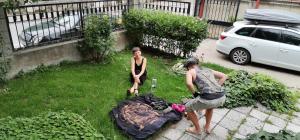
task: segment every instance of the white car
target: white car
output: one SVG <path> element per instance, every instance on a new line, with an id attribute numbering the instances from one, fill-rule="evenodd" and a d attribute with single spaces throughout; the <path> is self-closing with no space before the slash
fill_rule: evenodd
<path id="1" fill-rule="evenodd" d="M 21 43 L 22 47 L 36 45 L 42 42 L 52 41 L 53 40 L 60 39 L 65 35 L 69 33 L 74 32 L 74 30 L 78 29 L 80 25 L 80 19 L 79 15 L 71 15 L 69 16 L 62 16 L 58 18 L 55 18 L 46 22 L 44 22 L 31 26 L 23 30 L 19 35 L 19 39 Z"/>
<path id="2" fill-rule="evenodd" d="M 280 25 L 260 24 L 254 24 L 253 22 L 245 21 L 238 21 L 233 24 L 233 26 L 228 28 L 221 34 L 216 46 L 217 51 L 223 54 L 228 55 L 233 62 L 237 64 L 243 65 L 251 62 L 255 62 L 274 66 L 293 70 L 300 71 L 300 27 L 298 26 L 288 27 Z"/>

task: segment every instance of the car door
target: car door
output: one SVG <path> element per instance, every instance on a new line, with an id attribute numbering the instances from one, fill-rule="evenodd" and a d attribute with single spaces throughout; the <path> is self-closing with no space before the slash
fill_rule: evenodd
<path id="1" fill-rule="evenodd" d="M 282 67 L 286 68 L 300 71 L 300 33 L 298 33 L 294 31 L 290 31 L 284 30 L 286 31 L 282 31 L 282 43 L 279 50 L 278 61 L 279 65 Z"/>
<path id="2" fill-rule="evenodd" d="M 261 63 L 266 64 L 272 65 L 276 65 L 276 63 L 280 47 L 280 42 L 276 42 L 280 40 L 280 35 L 281 31 L 278 29 L 268 28 L 264 28 L 260 27 L 256 29 L 252 36 L 253 38 L 253 44 L 251 58 L 252 61 Z"/>

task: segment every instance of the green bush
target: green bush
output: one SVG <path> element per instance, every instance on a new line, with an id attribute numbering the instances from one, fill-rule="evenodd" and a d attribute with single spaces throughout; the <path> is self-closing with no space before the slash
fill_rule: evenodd
<path id="1" fill-rule="evenodd" d="M 30 118 L 13 118 L 9 117 L 0 119 L 0 139 L 105 139 L 104 136 L 96 132 L 96 130 L 92 127 L 90 123 L 84 120 L 82 116 L 72 113 L 63 112 L 57 113 L 53 112 L 49 112 Z"/>
<path id="2" fill-rule="evenodd" d="M 295 133 L 289 131 L 285 131 L 283 130 L 277 133 L 270 133 L 265 131 L 261 131 L 257 133 L 253 134 L 252 134 L 246 138 L 242 140 L 299 140 L 300 136 L 300 133 L 295 134 Z M 242 139 L 237 139 L 240 140 Z"/>
<path id="3" fill-rule="evenodd" d="M 79 46 L 79 50 L 83 55 L 83 57 L 87 60 L 97 62 L 104 61 L 112 52 L 112 47 L 114 40 L 111 34 L 112 33 L 112 29 L 109 18 L 108 16 L 103 16 L 99 18 L 99 17 L 95 15 L 92 15 L 87 17 L 85 21 L 84 32 L 84 40 L 83 44 Z"/>
<path id="4" fill-rule="evenodd" d="M 274 80 L 270 77 L 265 75 L 259 74 L 255 74 L 252 79 L 253 83 L 252 89 L 255 95 L 256 100 L 260 102 L 263 105 L 273 110 L 279 111 L 282 112 L 287 112 L 291 110 L 295 110 L 294 101 L 292 98 L 292 91 L 288 90 L 286 86 L 279 82 Z"/>
<path id="5" fill-rule="evenodd" d="M 292 96 L 292 92 L 288 90 L 286 86 L 268 76 L 260 74 L 250 74 L 244 71 L 235 71 L 229 74 L 229 78 L 224 85 L 226 89 L 227 93 L 227 97 L 226 101 L 224 105 L 225 107 L 232 108 L 242 106 L 247 106 L 254 105 L 257 101 L 268 108 L 280 112 L 287 112 L 295 109 L 295 101 Z"/>
<path id="6" fill-rule="evenodd" d="M 256 101 L 254 97 L 254 93 L 250 90 L 250 86 L 252 85 L 252 80 L 251 80 L 253 76 L 248 73 L 249 72 L 243 71 L 233 71 L 227 76 L 229 76 L 228 80 L 226 80 L 224 85 L 226 89 L 227 94 L 226 96 L 227 98 L 225 103 L 224 106 L 228 108 L 231 108 L 243 106 L 248 106 L 253 105 L 257 102 Z"/>
<path id="7" fill-rule="evenodd" d="M 9 62 L 6 60 L 0 60 L 0 85 L 4 84 L 5 83 L 7 79 L 6 78 L 6 74 L 8 73 L 9 69 Z"/>
<path id="8" fill-rule="evenodd" d="M 6 74 L 8 73 L 10 66 L 9 68 L 10 64 L 9 66 L 9 60 L 5 58 L 4 49 L 3 37 L 2 36 L 0 32 L 0 86 L 4 83 L 6 82 Z"/>
<path id="9" fill-rule="evenodd" d="M 17 6 L 18 7 L 20 2 L 18 1 L 20 0 L 5 0 L 3 4 L 3 7 L 10 10 L 14 10 Z"/>
<path id="10" fill-rule="evenodd" d="M 134 38 L 134 45 L 144 46 L 148 46 L 162 50 L 168 53 L 174 54 L 174 55 L 187 57 L 191 52 L 195 51 L 201 41 L 206 38 L 207 34 L 207 26 L 206 22 L 200 21 L 193 17 L 185 16 L 181 16 L 170 13 L 160 11 L 156 11 L 136 9 L 131 9 L 128 13 L 124 15 L 123 19 L 125 28 L 131 38 Z"/>

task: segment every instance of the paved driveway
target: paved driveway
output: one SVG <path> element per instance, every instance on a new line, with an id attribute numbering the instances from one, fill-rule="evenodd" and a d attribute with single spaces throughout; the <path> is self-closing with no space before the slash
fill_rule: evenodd
<path id="1" fill-rule="evenodd" d="M 216 40 L 210 39 L 206 39 L 201 43 L 196 52 L 197 55 L 199 56 L 203 55 L 203 58 L 204 62 L 209 62 L 221 65 L 230 68 L 240 70 L 246 70 L 250 72 L 256 72 L 265 74 L 269 75 L 283 83 L 289 87 L 294 88 L 300 89 L 300 72 L 297 72 L 289 70 L 274 67 L 265 65 L 252 63 L 244 66 L 234 64 L 225 56 L 217 52 L 215 47 L 216 45 Z"/>

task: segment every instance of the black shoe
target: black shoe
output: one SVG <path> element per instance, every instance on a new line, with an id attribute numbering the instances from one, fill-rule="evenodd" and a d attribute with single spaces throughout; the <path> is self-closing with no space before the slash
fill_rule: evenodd
<path id="1" fill-rule="evenodd" d="M 131 94 L 130 89 L 128 89 L 127 92 L 127 96 L 128 98 Z"/>

